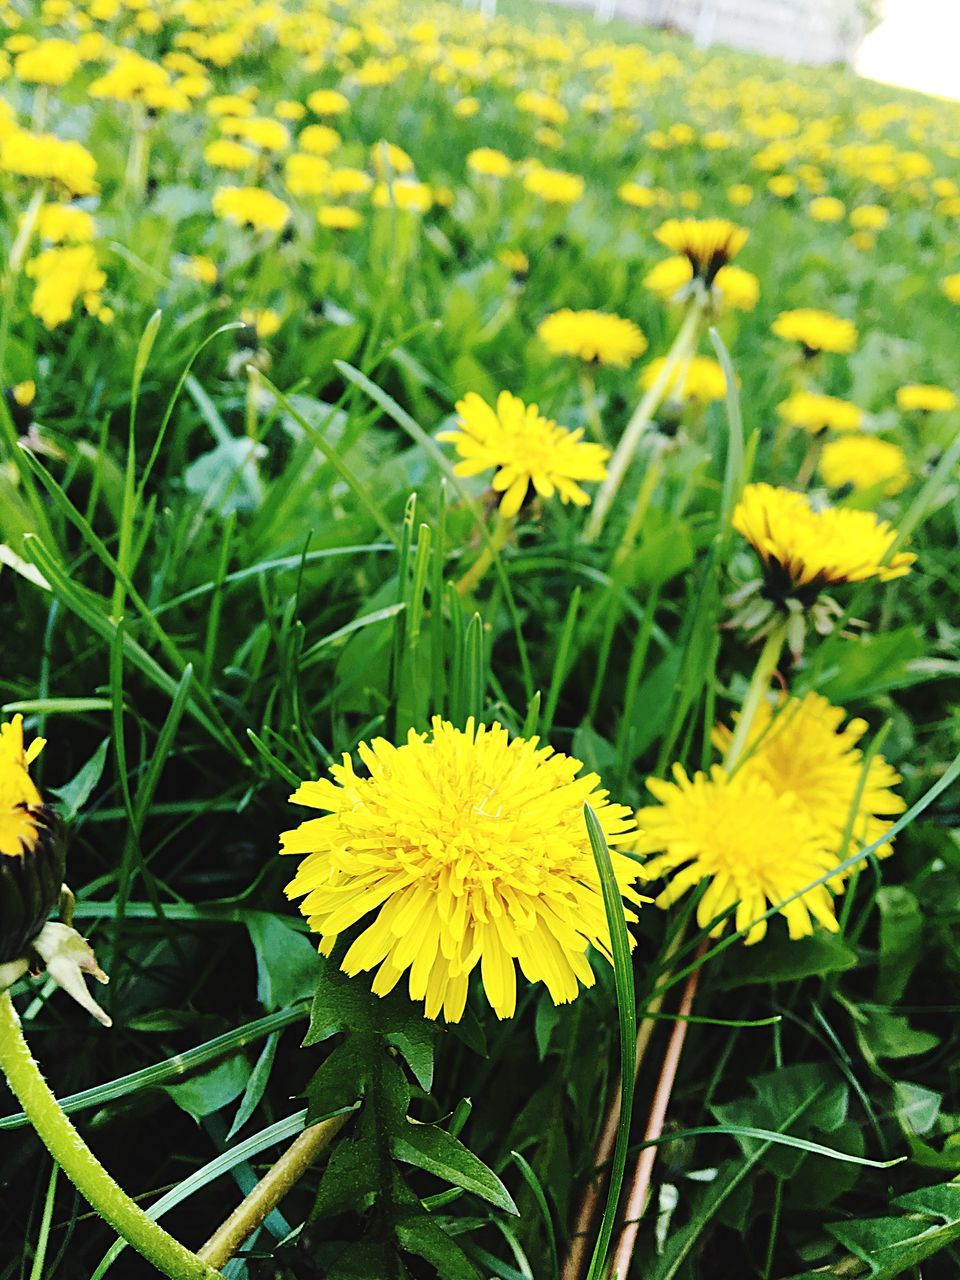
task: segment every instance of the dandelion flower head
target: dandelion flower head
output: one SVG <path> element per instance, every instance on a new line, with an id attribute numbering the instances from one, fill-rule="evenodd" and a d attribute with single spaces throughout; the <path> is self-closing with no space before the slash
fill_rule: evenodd
<path id="1" fill-rule="evenodd" d="M 552 354 L 574 356 L 586 362 L 625 368 L 647 349 L 647 340 L 638 326 L 631 320 L 609 313 L 592 310 L 575 311 L 566 308 L 547 315 L 537 328 L 538 336 Z"/>
<path id="2" fill-rule="evenodd" d="M 819 460 L 819 470 L 825 484 L 830 488 L 839 489 L 848 485 L 857 491 L 873 489 L 882 485 L 882 492 L 889 497 L 900 493 L 909 483 L 910 475 L 907 457 L 903 450 L 895 444 L 869 435 L 851 434 L 825 444 Z"/>
<path id="3" fill-rule="evenodd" d="M 798 588 L 811 598 L 828 586 L 862 581 L 872 578 L 888 581 L 908 573 L 917 556 L 906 552 L 890 553 L 898 535 L 896 529 L 870 512 L 844 508 L 813 509 L 807 496 L 759 482 L 745 487 L 733 518 L 733 526 L 751 543 L 765 565 L 769 590 L 776 599 L 789 595 Z"/>
<path id="4" fill-rule="evenodd" d="M 865 846 L 881 838 L 893 819 L 905 810 L 905 802 L 893 789 L 902 779 L 881 754 L 872 755 L 859 797 L 863 767 L 863 752 L 859 744 L 870 727 L 863 718 L 846 719 L 846 712 L 813 691 L 802 697 L 782 697 L 776 705 L 762 702 L 749 729 L 740 770 L 766 780 L 778 793 L 789 793 L 803 810 L 809 822 L 820 831 L 827 847 L 843 861 L 853 850 L 840 848 L 849 823 L 853 840 Z M 714 730 L 713 743 L 721 752 L 727 749 L 733 732 L 722 724 Z M 888 843 L 876 850 L 881 858 L 893 851 Z"/>
<path id="5" fill-rule="evenodd" d="M 830 395 L 801 390 L 794 393 L 777 406 L 777 412 L 781 419 L 790 426 L 800 428 L 814 434 L 829 430 L 840 432 L 854 432 L 860 429 L 863 418 L 863 411 L 853 403 Z"/>
<path id="6" fill-rule="evenodd" d="M 690 778 L 680 765 L 673 766 L 673 780 L 649 779 L 647 786 L 659 804 L 641 809 L 636 816 L 641 835 L 635 847 L 638 852 L 656 855 L 645 864 L 646 875 L 668 881 L 655 903 L 666 909 L 703 880 L 710 881 L 697 906 L 696 919 L 701 928 L 711 925 L 719 915 L 735 906 L 734 923 L 748 945 L 759 942 L 766 934 L 767 922 L 759 918 L 772 906 L 785 903 L 780 909 L 792 940 L 810 935 L 816 923 L 833 932 L 837 931 L 831 889 L 826 882 L 801 894 L 789 903 L 785 901 L 835 868 L 837 857 L 826 847 L 819 827 L 810 822 L 801 805 L 790 793 L 777 790 L 766 779 L 742 768 L 731 776 L 719 766 Z M 711 929 L 715 937 L 723 931 L 724 920 Z"/>
<path id="7" fill-rule="evenodd" d="M 504 495 L 500 504 L 500 513 L 507 518 L 517 515 L 532 486 L 543 499 L 558 494 L 563 502 L 585 507 L 590 499 L 579 482 L 602 481 L 606 474 L 605 463 L 610 451 L 600 445 L 582 440 L 582 429 L 570 430 L 541 415 L 537 404 L 528 405 L 508 391 L 500 392 L 494 409 L 473 391 L 457 404 L 457 429 L 440 433 L 437 439 L 454 443 L 461 460 L 455 467 L 457 473 L 468 477 L 496 467 L 491 487 Z"/>
<path id="8" fill-rule="evenodd" d="M 719 218 L 699 219 L 687 218 L 683 219 L 670 219 L 661 225 L 655 233 L 657 240 L 676 254 L 687 257 L 696 276 L 708 286 L 712 285 L 719 270 L 734 258 L 746 242 L 750 232 L 725 219 Z"/>
<path id="9" fill-rule="evenodd" d="M 305 856 L 287 890 L 321 938 L 321 951 L 328 955 L 340 934 L 365 921 L 340 965 L 350 975 L 377 969 L 372 991 L 384 996 L 406 975 L 410 999 L 425 1002 L 425 1016 L 457 1022 L 463 1014 L 471 971 L 479 964 L 485 996 L 500 1019 L 514 1015 L 517 997 L 516 964 L 529 982 L 543 982 L 556 1004 L 569 1002 L 595 981 L 586 952 L 590 945 L 609 957 L 610 941 L 599 881 L 583 818 L 583 804 L 591 803 L 609 846 L 633 841 L 636 832 L 629 809 L 610 802 L 595 773 L 579 776 L 581 763 L 531 739 L 511 738 L 501 725 L 476 726 L 471 718 L 463 730 L 435 717 L 430 734 L 411 733 L 400 748 L 380 738 L 357 749 L 369 776 L 358 775 L 349 756 L 331 768 L 332 779 L 303 782 L 290 800 L 326 812 L 281 835 L 282 852 Z M 632 886 L 641 874 L 640 866 L 620 852 L 610 852 L 622 896 L 635 905 L 642 900 Z"/>
<path id="10" fill-rule="evenodd" d="M 852 322 L 822 310 L 802 308 L 780 313 L 772 325 L 773 334 L 785 340 L 799 343 L 808 356 L 822 352 L 848 354 L 856 347 L 858 336 L 856 328 Z"/>

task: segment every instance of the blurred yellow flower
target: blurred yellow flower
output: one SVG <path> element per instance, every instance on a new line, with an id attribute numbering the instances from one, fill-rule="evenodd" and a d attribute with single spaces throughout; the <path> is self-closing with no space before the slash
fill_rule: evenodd
<path id="1" fill-rule="evenodd" d="M 947 388 L 937 385 L 909 384 L 896 389 L 896 403 L 898 408 L 905 412 L 939 412 L 953 410 L 957 404 L 957 396 Z"/>
<path id="2" fill-rule="evenodd" d="M 350 107 L 350 101 L 343 93 L 332 89 L 319 89 L 310 93 L 306 100 L 306 105 L 315 115 L 322 116 L 340 115 L 348 111 Z"/>
<path id="3" fill-rule="evenodd" d="M 552 354 L 574 356 L 586 362 L 625 368 L 646 350 L 648 343 L 640 328 L 632 321 L 613 314 L 593 310 L 575 311 L 566 308 L 550 314 L 541 321 L 537 329 L 538 336 Z"/>
<path id="4" fill-rule="evenodd" d="M 885 207 L 873 204 L 857 206 L 850 211 L 849 220 L 852 226 L 858 230 L 873 231 L 881 230 L 888 225 L 890 216 L 889 212 Z"/>
<path id="5" fill-rule="evenodd" d="M 898 537 L 896 529 L 870 512 L 844 508 L 813 509 L 807 496 L 763 483 L 748 484 L 734 513 L 733 527 L 751 543 L 763 562 L 767 575 L 767 590 L 773 600 L 784 600 L 799 588 L 810 602 L 825 587 L 877 578 L 884 582 L 907 574 L 917 557 L 911 553 L 891 551 Z"/>
<path id="6" fill-rule="evenodd" d="M 290 208 L 272 193 L 257 187 L 220 187 L 214 193 L 212 201 L 213 212 L 218 217 L 240 226 L 248 226 L 258 231 L 281 232 L 291 217 Z"/>
<path id="7" fill-rule="evenodd" d="M 859 407 L 848 401 L 829 395 L 800 390 L 794 393 L 776 407 L 780 418 L 789 425 L 816 434 L 828 430 L 839 432 L 857 432 L 862 424 L 863 412 Z"/>
<path id="8" fill-rule="evenodd" d="M 673 252 L 687 257 L 696 276 L 710 286 L 720 269 L 736 256 L 747 240 L 749 232 L 724 218 L 701 219 L 671 219 L 661 225 L 655 232 L 656 238 Z"/>
<path id="9" fill-rule="evenodd" d="M 281 327 L 282 319 L 276 311 L 270 308 L 244 309 L 241 314 L 241 318 L 245 324 L 254 329 L 258 338 L 264 340 L 274 335 Z"/>
<path id="10" fill-rule="evenodd" d="M 723 400 L 726 394 L 726 382 L 722 368 L 714 358 L 696 355 L 690 361 L 683 375 L 682 383 L 678 386 L 681 369 L 676 369 L 668 384 L 666 394 L 668 398 L 685 402 L 689 401 L 702 405 Z M 665 357 L 659 357 L 645 366 L 641 379 L 642 386 L 648 390 L 660 376 L 665 362 Z"/>
<path id="11" fill-rule="evenodd" d="M 94 248 L 88 244 L 47 249 L 26 263 L 26 275 L 36 282 L 31 301 L 31 313 L 40 319 L 47 329 L 52 329 L 70 319 L 77 300 L 83 298 L 88 311 L 94 315 L 99 304 L 99 292 L 106 282 L 105 274 L 98 265 Z"/>
<path id="12" fill-rule="evenodd" d="M 848 485 L 855 490 L 867 490 L 882 485 L 885 496 L 894 496 L 908 486 L 910 475 L 906 455 L 896 444 L 867 435 L 854 434 L 826 443 L 819 459 L 819 471 L 826 485 L 831 488 L 841 488 Z"/>
<path id="13" fill-rule="evenodd" d="M 806 355 L 811 356 L 821 351 L 846 354 L 854 350 L 859 336 L 853 323 L 825 311 L 807 308 L 781 312 L 772 325 L 773 334 L 785 340 L 800 343 Z"/>
<path id="14" fill-rule="evenodd" d="M 821 196 L 811 201 L 808 207 L 808 211 L 811 217 L 816 221 L 827 223 L 834 223 L 842 221 L 846 214 L 846 208 L 843 202 L 835 197 L 827 196 Z"/>
<path id="15" fill-rule="evenodd" d="M 363 220 L 362 214 L 357 210 L 345 205 L 322 205 L 317 212 L 317 220 L 320 226 L 332 230 L 347 230 L 354 229 L 361 225 Z"/>
<path id="16" fill-rule="evenodd" d="M 523 185 L 525 190 L 549 203 L 566 204 L 573 204 L 582 198 L 585 186 L 584 180 L 581 176 L 564 171 L 538 166 L 529 170 L 525 176 Z"/>
<path id="17" fill-rule="evenodd" d="M 481 176 L 502 179 L 508 177 L 513 169 L 513 163 L 507 155 L 500 151 L 489 147 L 482 147 L 473 150 L 468 154 L 466 160 L 467 168 L 472 172 Z"/>
<path id="18" fill-rule="evenodd" d="M 178 265 L 179 274 L 186 278 L 202 284 L 211 285 L 216 284 L 218 277 L 218 268 L 212 259 L 203 255 L 195 255 L 182 260 Z"/>

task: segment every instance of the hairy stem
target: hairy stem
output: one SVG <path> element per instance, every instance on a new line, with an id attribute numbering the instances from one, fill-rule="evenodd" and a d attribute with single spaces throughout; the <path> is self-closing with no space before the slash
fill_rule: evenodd
<path id="1" fill-rule="evenodd" d="M 213 1280 L 221 1274 L 173 1238 L 126 1194 L 94 1156 L 63 1112 L 31 1054 L 8 991 L 0 995 L 0 1066 L 12 1090 L 37 1133 L 55 1160 L 89 1203 L 128 1243 L 171 1280 Z"/>
<path id="2" fill-rule="evenodd" d="M 307 1171 L 321 1152 L 325 1149 L 351 1116 L 351 1111 L 320 1122 L 304 1130 L 228 1218 L 199 1250 L 199 1258 L 215 1267 L 221 1267 L 232 1258 L 290 1190 Z"/>

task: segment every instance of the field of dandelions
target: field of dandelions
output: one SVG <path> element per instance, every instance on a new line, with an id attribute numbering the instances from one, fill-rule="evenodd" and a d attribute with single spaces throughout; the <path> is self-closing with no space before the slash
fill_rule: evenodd
<path id="1" fill-rule="evenodd" d="M 0 1069 L 0 1280 L 226 1276 L 235 1280 L 768 1280 L 948 1278 L 960 1269 L 958 733 L 960 472 L 960 106 L 895 92 L 836 70 L 802 70 L 517 2 L 502 15 L 385 0 L 0 0 L 0 381 Z"/>

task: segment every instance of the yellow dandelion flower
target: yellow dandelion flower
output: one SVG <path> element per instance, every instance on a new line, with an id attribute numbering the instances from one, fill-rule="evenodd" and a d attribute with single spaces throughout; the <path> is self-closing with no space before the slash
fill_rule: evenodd
<path id="1" fill-rule="evenodd" d="M 10 390 L 14 403 L 22 408 L 28 408 L 33 402 L 36 395 L 36 385 L 34 379 L 29 379 L 13 385 Z"/>
<path id="2" fill-rule="evenodd" d="M 950 275 L 941 280 L 940 287 L 944 295 L 952 302 L 956 304 L 960 304 L 960 273 Z"/>
<path id="3" fill-rule="evenodd" d="M 807 496 L 763 483 L 746 485 L 733 517 L 733 527 L 749 541 L 763 561 L 767 576 L 767 592 L 778 602 L 801 589 L 805 597 L 814 598 L 819 591 L 829 586 L 864 581 L 874 577 L 886 582 L 908 573 L 917 556 L 908 552 L 890 553 L 898 535 L 896 530 L 870 512 L 844 508 L 813 509 Z"/>
<path id="4" fill-rule="evenodd" d="M 591 310 L 577 311 L 563 309 L 546 316 L 540 323 L 536 332 L 551 354 L 574 356 L 586 362 L 625 368 L 647 349 L 648 343 L 640 328 L 632 321 L 613 314 Z"/>
<path id="5" fill-rule="evenodd" d="M 789 174 L 779 174 L 770 178 L 767 183 L 768 190 L 779 199 L 788 199 L 795 195 L 799 186 L 797 178 Z"/>
<path id="6" fill-rule="evenodd" d="M 878 231 L 886 227 L 889 222 L 890 214 L 884 206 L 868 204 L 854 207 L 850 212 L 849 221 L 854 228 L 861 231 Z"/>
<path id="7" fill-rule="evenodd" d="M 548 124 L 559 126 L 567 122 L 568 114 L 567 109 L 559 101 L 547 94 L 534 90 L 524 90 L 516 96 L 515 103 L 518 109 Z"/>
<path id="8" fill-rule="evenodd" d="M 350 167 L 335 167 L 330 171 L 329 180 L 329 194 L 333 197 L 354 196 L 363 195 L 370 191 L 374 184 L 373 178 L 369 174 L 362 170 Z"/>
<path id="9" fill-rule="evenodd" d="M 299 120 L 304 116 L 306 109 L 303 104 L 294 100 L 281 100 L 276 103 L 274 111 L 277 118 L 281 120 L 295 122 Z"/>
<path id="10" fill-rule="evenodd" d="M 312 124 L 301 130 L 297 137 L 297 145 L 300 150 L 318 156 L 326 156 L 339 149 L 342 144 L 341 135 L 334 129 L 326 125 Z"/>
<path id="11" fill-rule="evenodd" d="M 317 221 L 320 226 L 332 230 L 350 230 L 359 227 L 363 221 L 363 215 L 357 210 L 345 205 L 323 205 L 317 211 Z"/>
<path id="12" fill-rule="evenodd" d="M 572 431 L 541 415 L 536 404 L 529 405 L 505 390 L 498 397 L 495 409 L 487 404 L 477 393 L 471 392 L 457 404 L 457 429 L 439 433 L 438 440 L 453 442 L 462 460 L 456 466 L 457 475 L 470 476 L 496 468 L 491 487 L 504 495 L 499 508 L 504 519 L 518 514 L 531 486 L 545 499 L 558 494 L 563 502 L 585 507 L 591 501 L 578 482 L 602 481 L 606 475 L 605 463 L 610 451 L 599 445 L 582 440 L 583 429 Z"/>
<path id="13" fill-rule="evenodd" d="M 93 194 L 97 191 L 95 158 L 83 145 L 74 140 L 63 140 L 49 134 L 36 134 L 17 128 L 5 136 L 0 144 L 0 170 L 29 178 L 57 183 L 73 196 L 84 196 Z"/>
<path id="14" fill-rule="evenodd" d="M 14 76 L 24 83 L 31 83 L 54 87 L 62 87 L 71 79 L 80 64 L 81 56 L 75 44 L 64 39 L 52 38 L 38 42 L 16 56 L 13 66 Z"/>
<path id="15" fill-rule="evenodd" d="M 476 116 L 480 110 L 480 103 L 478 99 L 472 96 L 464 96 L 456 101 L 453 106 L 453 113 L 455 117 L 462 119 L 467 119 Z"/>
<path id="16" fill-rule="evenodd" d="M 896 396 L 897 407 L 904 412 L 935 412 L 950 411 L 957 406 L 957 396 L 947 388 L 938 385 L 908 384 L 897 389 Z"/>
<path id="17" fill-rule="evenodd" d="M 73 243 L 87 243 L 95 238 L 97 231 L 96 222 L 90 213 L 73 205 L 54 203 L 42 205 L 37 216 L 36 228 L 39 238 L 52 244 Z"/>
<path id="18" fill-rule="evenodd" d="M 318 89 L 309 94 L 306 100 L 307 107 L 317 116 L 333 116 L 342 114 L 349 111 L 350 105 L 349 99 L 341 92 L 331 89 Z"/>
<path id="19" fill-rule="evenodd" d="M 241 172 L 247 169 L 257 161 L 257 154 L 255 150 L 231 138 L 220 138 L 211 142 L 204 148 L 203 159 L 210 167 L 221 168 L 236 172 Z"/>
<path id="20" fill-rule="evenodd" d="M 684 299 L 687 289 L 694 277 L 694 272 L 690 259 L 683 255 L 674 255 L 663 260 L 656 264 L 643 279 L 643 285 L 665 302 L 671 302 Z"/>
<path id="21" fill-rule="evenodd" d="M 667 886 L 654 902 L 665 909 L 705 879 L 709 882 L 697 906 L 696 920 L 702 928 L 710 926 L 721 914 L 735 907 L 734 922 L 748 946 L 763 939 L 768 923 L 760 918 L 770 907 L 780 905 L 791 940 L 811 935 L 817 923 L 832 932 L 838 931 L 831 890 L 842 890 L 840 879 L 800 892 L 833 870 L 839 859 L 826 847 L 821 830 L 810 822 L 800 803 L 788 792 L 779 791 L 765 778 L 743 768 L 731 776 L 716 765 L 709 775 L 699 772 L 690 779 L 681 766 L 673 765 L 673 781 L 650 779 L 646 785 L 659 803 L 639 810 L 637 817 L 640 835 L 635 851 L 655 855 L 644 867 L 650 878 L 667 877 Z M 727 922 L 721 921 L 710 930 L 717 937 Z"/>
<path id="22" fill-rule="evenodd" d="M 860 792 L 864 753 L 858 745 L 870 727 L 864 719 L 852 718 L 845 725 L 846 712 L 815 692 L 808 692 L 803 698 L 783 697 L 775 707 L 766 701 L 760 705 L 744 745 L 743 762 L 738 770 L 766 780 L 778 794 L 790 794 L 802 809 L 810 824 L 821 831 L 827 848 L 842 862 L 858 847 L 866 846 L 881 838 L 893 820 L 907 808 L 903 799 L 892 790 L 902 779 L 881 754 L 872 755 Z M 723 752 L 729 746 L 733 730 L 719 724 L 713 734 L 713 744 Z M 854 848 L 841 846 L 849 824 Z M 876 853 L 883 858 L 892 852 L 891 844 L 883 844 Z"/>
<path id="23" fill-rule="evenodd" d="M 750 232 L 723 218 L 697 219 L 669 219 L 656 230 L 655 235 L 659 242 L 676 253 L 687 257 L 696 276 L 710 287 L 719 270 L 736 256 L 747 240 Z"/>
<path id="24" fill-rule="evenodd" d="M 212 203 L 213 212 L 218 217 L 240 226 L 248 226 L 258 231 L 278 232 L 283 230 L 291 216 L 289 207 L 272 193 L 257 187 L 220 187 L 214 193 Z"/>
<path id="25" fill-rule="evenodd" d="M 178 265 L 178 272 L 185 278 L 202 284 L 211 285 L 216 284 L 218 277 L 218 269 L 215 262 L 209 257 L 202 255 L 194 255 L 180 261 Z"/>
<path id="26" fill-rule="evenodd" d="M 727 190 L 727 197 L 731 204 L 737 207 L 744 207 L 752 203 L 754 196 L 753 188 L 744 183 L 738 183 L 730 186 Z"/>
<path id="27" fill-rule="evenodd" d="M 621 200 L 634 207 L 641 208 L 648 208 L 653 207 L 658 203 L 657 193 L 647 186 L 634 181 L 624 183 L 619 187 L 618 194 Z"/>
<path id="28" fill-rule="evenodd" d="M 264 340 L 274 335 L 282 325 L 282 318 L 276 311 L 270 308 L 261 309 L 244 309 L 241 314 L 242 321 L 255 331 L 258 339 Z"/>
<path id="29" fill-rule="evenodd" d="M 473 150 L 468 154 L 466 160 L 467 168 L 472 172 L 480 176 L 502 179 L 510 176 L 513 169 L 513 163 L 507 155 L 500 151 L 489 147 L 481 147 Z"/>
<path id="30" fill-rule="evenodd" d="M 777 412 L 781 419 L 789 425 L 816 435 L 829 429 L 841 433 L 858 431 L 863 422 L 863 411 L 855 404 L 833 396 L 800 390 L 794 393 L 777 406 Z"/>
<path id="31" fill-rule="evenodd" d="M 291 194 L 298 196 L 326 194 L 330 187 L 331 165 L 323 156 L 296 151 L 287 156 L 284 165 L 284 183 Z"/>
<path id="32" fill-rule="evenodd" d="M 401 211 L 417 214 L 427 213 L 433 205 L 433 190 L 428 184 L 409 179 L 400 179 L 389 183 L 383 182 L 377 183 L 372 192 L 372 202 L 376 208 L 395 208 Z"/>
<path id="33" fill-rule="evenodd" d="M 815 221 L 826 223 L 836 223 L 842 221 L 846 214 L 846 208 L 843 202 L 837 198 L 829 196 L 821 196 L 809 202 L 808 211 L 810 215 Z"/>
<path id="34" fill-rule="evenodd" d="M 714 358 L 702 356 L 694 356 L 687 365 L 685 370 L 676 369 L 667 386 L 666 393 L 669 398 L 683 402 L 691 401 L 703 405 L 724 399 L 726 392 L 726 380 L 721 366 Z M 665 362 L 665 357 L 659 357 L 645 366 L 641 380 L 642 387 L 648 390 L 660 376 Z"/>
<path id="35" fill-rule="evenodd" d="M 47 329 L 52 329 L 69 320 L 78 299 L 96 295 L 106 282 L 105 274 L 98 265 L 93 245 L 81 245 L 46 249 L 26 263 L 26 275 L 36 282 L 30 305 L 31 313 L 39 318 Z"/>
<path id="36" fill-rule="evenodd" d="M 752 311 L 757 304 L 760 294 L 760 285 L 757 276 L 735 264 L 729 264 L 718 271 L 714 279 L 712 293 L 714 300 L 719 302 L 721 306 L 743 311 Z"/>
<path id="37" fill-rule="evenodd" d="M 44 739 L 36 739 L 25 749 L 23 739 L 23 717 L 17 714 L 10 722 L 0 725 L 0 964 L 18 958 L 43 924 L 59 898 L 64 872 L 64 852 L 57 817 L 45 804 L 29 773 L 29 767 L 43 749 Z"/>
<path id="38" fill-rule="evenodd" d="M 583 819 L 583 804 L 591 803 L 608 843 L 615 846 L 635 838 L 630 810 L 610 802 L 596 774 L 579 775 L 582 764 L 531 739 L 511 738 L 499 724 L 459 729 L 437 717 L 429 734 L 411 733 L 399 749 L 381 738 L 357 748 L 368 777 L 358 775 L 348 754 L 330 770 L 333 779 L 303 782 L 290 800 L 325 813 L 280 836 L 282 852 L 305 856 L 287 890 L 321 939 L 321 951 L 328 954 L 341 933 L 364 923 L 340 964 L 349 976 L 376 969 L 372 991 L 385 996 L 406 975 L 410 999 L 425 1002 L 424 1016 L 457 1022 L 464 1012 L 471 972 L 479 965 L 485 996 L 499 1018 L 512 1017 L 517 1003 L 516 964 L 529 982 L 543 982 L 556 1004 L 569 1002 L 595 981 L 587 954 L 590 945 L 609 958 L 610 942 L 599 882 Z M 615 850 L 611 855 L 620 890 L 630 903 L 642 902 L 632 885 L 640 877 L 640 866 Z"/>
<path id="39" fill-rule="evenodd" d="M 383 179 L 396 175 L 412 174 L 414 170 L 414 162 L 407 152 L 398 146 L 382 139 L 371 146 L 371 160 L 377 176 Z"/>
<path id="40" fill-rule="evenodd" d="M 856 346 L 858 338 L 857 330 L 852 322 L 825 311 L 808 308 L 801 308 L 780 313 L 772 325 L 772 332 L 785 340 L 799 343 L 809 357 L 821 351 L 844 354 L 852 352 Z"/>
<path id="41" fill-rule="evenodd" d="M 497 260 L 504 265 L 516 276 L 526 276 L 529 272 L 530 266 L 527 254 L 521 250 L 507 247 L 499 250 L 497 254 Z"/>
<path id="42" fill-rule="evenodd" d="M 221 132 L 226 136 L 240 138 L 244 142 L 262 151 L 275 152 L 285 150 L 290 145 L 290 132 L 280 120 L 267 117 L 250 117 L 224 118 L 221 122 Z M 302 132 L 297 142 L 303 146 Z"/>
<path id="43" fill-rule="evenodd" d="M 901 492 L 909 483 L 910 475 L 907 458 L 903 450 L 894 444 L 869 435 L 851 434 L 840 439 L 828 442 L 824 447 L 819 460 L 819 470 L 825 484 L 831 488 L 841 488 L 849 485 L 855 490 L 869 490 L 881 485 L 885 496 L 893 496 Z"/>
<path id="44" fill-rule="evenodd" d="M 582 198 L 585 188 L 584 179 L 579 175 L 538 165 L 526 173 L 523 184 L 525 190 L 548 203 L 563 204 L 574 204 Z"/>

